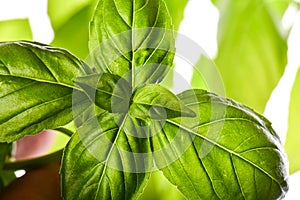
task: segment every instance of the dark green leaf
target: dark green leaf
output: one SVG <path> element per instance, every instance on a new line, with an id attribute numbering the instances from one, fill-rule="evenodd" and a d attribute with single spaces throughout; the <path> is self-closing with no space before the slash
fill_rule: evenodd
<path id="1" fill-rule="evenodd" d="M 126 113 L 129 108 L 129 103 L 131 96 L 131 92 L 132 90 L 129 83 L 127 81 L 116 75 L 111 74 L 107 73 L 101 74 L 94 74 L 82 77 L 78 77 L 76 80 L 76 84 L 80 86 L 89 96 L 90 99 L 99 107 L 110 112 L 119 113 Z"/>
<path id="2" fill-rule="evenodd" d="M 286 157 L 277 135 L 273 130 L 269 122 L 264 118 L 248 108 L 231 100 L 220 97 L 202 90 L 189 90 L 177 96 L 191 109 L 198 114 L 196 118 L 185 118 L 167 119 L 164 125 L 163 131 L 155 135 L 152 139 L 152 144 L 154 151 L 163 150 L 163 156 L 155 157 L 157 167 L 163 167 L 164 175 L 189 199 L 276 199 L 284 196 L 288 189 L 287 182 L 287 162 Z M 169 165 L 174 158 L 178 158 L 176 161 Z"/>
<path id="3" fill-rule="evenodd" d="M 7 143 L 0 143 L 0 192 L 5 187 L 12 181 L 15 179 L 15 175 L 13 171 L 6 171 L 2 170 L 4 164 L 7 158 L 7 156 L 9 156 L 11 152 L 12 145 Z"/>
<path id="4" fill-rule="evenodd" d="M 8 143 L 0 143 L 0 170 L 2 169 L 5 161 L 7 157 L 10 153 L 11 151 L 11 147 L 12 145 Z"/>
<path id="5" fill-rule="evenodd" d="M 142 128 L 138 130 L 131 127 L 134 127 L 133 120 L 128 116 L 107 113 L 100 110 L 99 112 L 95 111 L 98 115 L 90 114 L 94 112 L 84 108 L 76 119 L 76 123 L 78 127 L 78 133 L 74 134 L 66 148 L 63 158 L 63 162 L 61 171 L 62 179 L 62 191 L 65 199 L 136 199 L 141 193 L 150 175 L 151 162 L 143 157 L 135 156 L 135 154 L 150 152 L 150 145 L 145 132 L 141 132 Z"/>
<path id="6" fill-rule="evenodd" d="M 289 120 L 287 136 L 285 146 L 289 160 L 290 168 L 290 173 L 293 173 L 299 170 L 300 170 L 300 158 L 299 154 L 300 148 L 299 143 L 300 145 L 300 137 L 299 133 L 300 127 L 299 121 L 300 101 L 300 68 L 299 70 L 292 90 L 291 97 L 289 111 Z"/>
<path id="7" fill-rule="evenodd" d="M 287 59 L 287 47 L 286 42 L 277 26 L 281 22 L 276 18 L 272 18 L 272 14 L 268 6 L 268 1 L 260 0 L 245 0 L 241 1 L 231 0 L 221 1 L 220 12 L 220 17 L 218 37 L 219 51 L 216 59 L 216 63 L 223 78 L 227 95 L 232 98 L 257 110 L 262 113 L 271 93 L 277 84 L 284 71 Z"/>
<path id="8" fill-rule="evenodd" d="M 130 0 L 100 0 L 96 10 L 90 28 L 90 48 L 92 64 L 101 72 L 106 71 L 124 77 L 130 81 L 133 89 L 138 86 L 147 83 L 156 83 L 161 81 L 172 65 L 174 53 L 174 34 L 172 30 L 171 18 L 165 4 L 162 0 L 154 0 L 150 1 L 138 0 L 134 1 Z"/>
<path id="9" fill-rule="evenodd" d="M 82 76 L 87 73 L 91 73 L 89 69 L 80 61 L 68 52 L 64 50 L 51 47 L 35 43 L 23 42 L 14 42 L 10 43 L 0 43 L 0 108 L 1 112 L 0 119 L 0 141 L 5 142 L 11 142 L 17 140 L 26 135 L 30 135 L 38 133 L 43 130 L 48 129 L 55 128 L 66 124 L 72 120 L 71 108 L 72 106 L 72 92 L 75 87 L 73 81 L 78 76 Z"/>
<path id="10" fill-rule="evenodd" d="M 151 84 L 143 87 L 139 89 L 134 93 L 130 110 L 130 114 L 133 116 L 144 120 L 148 118 L 157 119 L 163 119 L 176 117 L 181 116 L 187 116 L 194 117 L 194 112 L 188 108 L 171 92 L 165 88 L 157 84 Z M 150 108 L 150 113 L 149 111 Z"/>
<path id="11" fill-rule="evenodd" d="M 6 171 L 0 170 L 0 193 L 2 189 L 9 185 L 12 181 L 16 179 L 16 177 L 14 173 L 14 171 Z"/>

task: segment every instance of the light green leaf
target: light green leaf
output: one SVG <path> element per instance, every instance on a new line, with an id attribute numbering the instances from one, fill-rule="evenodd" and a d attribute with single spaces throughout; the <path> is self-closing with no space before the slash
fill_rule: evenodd
<path id="1" fill-rule="evenodd" d="M 166 179 L 161 171 L 155 171 L 151 173 L 151 176 L 149 181 L 143 193 L 139 198 L 139 200 L 169 200 L 167 199 L 174 200 L 186 200 L 183 195 L 179 192 L 177 188 Z"/>
<path id="2" fill-rule="evenodd" d="M 101 111 L 96 111 L 97 115 L 88 115 L 92 112 L 87 109 L 82 109 L 85 111 L 80 113 L 76 121 L 78 133 L 74 134 L 66 148 L 63 158 L 63 162 L 61 171 L 62 179 L 62 186 L 63 198 L 68 199 L 113 199 L 117 200 L 122 199 L 136 199 L 142 192 L 150 175 L 148 171 L 151 167 L 152 163 L 148 160 L 134 155 L 135 154 L 150 152 L 150 148 L 149 139 L 140 134 L 146 134 L 130 128 L 134 127 L 132 119 L 126 115 L 125 117 L 121 115 L 111 114 Z M 130 134 L 137 134 L 141 137 L 137 138 Z"/>
<path id="3" fill-rule="evenodd" d="M 175 30 L 178 30 L 179 26 L 181 22 L 184 17 L 184 10 L 188 2 L 188 0 L 183 0 L 174 2 L 174 0 L 165 0 L 167 6 L 170 12 L 170 14 L 172 18 L 172 20 L 174 27 Z"/>
<path id="4" fill-rule="evenodd" d="M 26 135 L 30 135 L 38 133 L 43 130 L 48 129 L 55 128 L 66 124 L 72 120 L 71 108 L 72 106 L 72 92 L 75 87 L 73 81 L 78 75 L 83 76 L 84 74 L 91 73 L 89 68 L 67 51 L 35 43 L 25 42 L 9 42 L 0 44 L 0 108 L 1 112 L 0 119 L 0 141 L 5 142 L 11 142 L 17 140 Z"/>
<path id="5" fill-rule="evenodd" d="M 30 40 L 32 39 L 32 35 L 28 19 L 13 19 L 15 20 L 0 21 L 0 41 L 5 41 L 24 40 Z"/>
<path id="6" fill-rule="evenodd" d="M 231 0 L 220 1 L 221 5 L 218 38 L 219 51 L 216 59 L 216 63 L 219 68 L 221 74 L 225 85 L 226 92 L 229 97 L 234 99 L 253 108 L 262 113 L 273 89 L 274 89 L 283 73 L 287 60 L 287 46 L 285 41 L 278 26 L 280 22 L 278 18 L 272 18 L 272 14 L 267 4 L 268 1 L 260 0 L 245 0 L 241 1 Z"/>
<path id="7" fill-rule="evenodd" d="M 198 114 L 196 118 L 185 118 L 167 119 L 163 127 L 163 131 L 155 135 L 151 140 L 154 151 L 162 150 L 164 155 L 160 157 L 155 157 L 157 166 L 163 166 L 171 161 L 171 158 L 178 157 L 176 161 L 165 167 L 162 170 L 165 176 L 189 199 L 276 199 L 284 196 L 288 189 L 287 182 L 288 175 L 287 170 L 287 162 L 286 157 L 277 135 L 273 130 L 269 122 L 264 118 L 248 108 L 234 101 L 220 97 L 202 90 L 189 90 L 177 96 L 191 109 Z M 170 148 L 164 150 L 167 145 Z M 177 140 L 174 138 L 181 138 Z"/>
<path id="8" fill-rule="evenodd" d="M 291 3 L 293 3 L 293 0 L 270 0 L 266 1 L 267 6 L 273 11 L 273 13 L 277 14 L 277 16 L 275 16 L 280 18 L 283 17 L 284 14 L 286 10 Z"/>
<path id="9" fill-rule="evenodd" d="M 184 105 L 174 94 L 165 88 L 157 84 L 150 84 L 138 89 L 135 92 L 132 99 L 132 103 L 130 109 L 130 114 L 135 117 L 146 120 L 147 118 L 152 119 L 161 119 L 172 118 L 180 116 L 187 116 L 191 117 L 195 116 L 195 113 Z"/>
<path id="10" fill-rule="evenodd" d="M 299 170 L 300 170 L 300 159 L 299 155 L 300 147 L 299 148 L 300 140 L 299 130 L 300 126 L 299 120 L 300 118 L 299 114 L 300 108 L 300 68 L 299 70 L 292 90 L 291 97 L 289 111 L 289 120 L 287 136 L 285 146 L 286 151 L 289 159 L 290 173 L 293 173 Z"/>
<path id="11" fill-rule="evenodd" d="M 130 81 L 133 89 L 138 86 L 147 83 L 156 83 L 161 81 L 172 65 L 174 53 L 174 34 L 172 30 L 171 17 L 163 0 L 154 0 L 150 1 L 138 0 L 134 1 L 130 0 L 101 0 L 97 7 L 92 21 L 90 27 L 90 36 L 89 45 L 91 56 L 91 62 L 100 72 L 107 71 L 125 78 Z"/>
<path id="12" fill-rule="evenodd" d="M 264 1 L 266 5 L 271 11 L 272 15 L 273 14 L 279 15 L 278 16 L 274 16 L 281 18 L 284 14 L 284 13 L 288 7 L 293 1 L 294 0 L 264 0 Z M 226 0 L 211 0 L 214 4 L 221 7 L 222 5 Z"/>
<path id="13" fill-rule="evenodd" d="M 77 56 L 82 59 L 86 59 L 89 53 L 88 48 L 89 22 L 92 16 L 93 11 L 97 1 L 95 0 L 81 1 L 83 0 L 67 0 L 63 1 L 51 0 L 48 7 L 49 9 L 49 15 L 51 20 L 55 35 L 54 39 L 51 43 L 51 45 L 67 49 L 73 53 Z"/>

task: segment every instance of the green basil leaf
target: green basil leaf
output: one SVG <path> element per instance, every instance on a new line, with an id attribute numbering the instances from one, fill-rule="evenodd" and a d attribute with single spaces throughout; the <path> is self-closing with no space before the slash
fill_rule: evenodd
<path id="1" fill-rule="evenodd" d="M 152 163 L 148 160 L 134 156 L 134 154 L 150 152 L 150 146 L 149 141 L 146 137 L 136 138 L 129 134 L 144 134 L 133 129 L 132 121 L 128 115 L 125 116 L 108 113 L 100 110 L 96 116 L 88 115 L 84 112 L 80 112 L 81 116 L 76 119 L 77 129 L 78 133 L 74 134 L 68 144 L 64 153 L 61 171 L 62 179 L 62 191 L 64 199 L 136 199 L 141 193 L 150 175 L 148 171 Z M 92 113 L 85 108 L 85 112 Z"/>
<path id="2" fill-rule="evenodd" d="M 130 80 L 133 89 L 138 86 L 143 84 L 160 82 L 165 76 L 173 64 L 174 50 L 174 34 L 172 30 L 171 17 L 163 0 L 154 0 L 150 1 L 138 0 L 134 1 L 130 0 L 101 0 L 98 4 L 92 21 L 90 27 L 90 36 L 89 45 L 92 65 L 96 67 L 100 73 L 107 71 Z"/>
<path id="3" fill-rule="evenodd" d="M 155 119 L 163 119 L 176 117 L 181 116 L 188 116 L 192 117 L 195 116 L 195 113 L 187 107 L 171 92 L 165 88 L 157 84 L 150 84 L 136 90 L 134 94 L 132 99 L 132 103 L 130 109 L 130 114 L 135 117 L 142 119 L 150 118 Z M 149 111 L 150 108 L 150 113 Z"/>
<path id="4" fill-rule="evenodd" d="M 281 23 L 277 18 L 273 18 L 272 14 L 268 6 L 268 1 L 256 0 L 248 0 L 240 1 L 231 0 L 227 1 L 220 1 L 220 17 L 218 37 L 218 55 L 216 59 L 216 63 L 219 69 L 225 85 L 226 93 L 229 97 L 249 106 L 262 113 L 271 93 L 277 84 L 282 75 L 287 62 L 287 46 L 286 41 L 283 37 L 277 25 Z"/>
<path id="5" fill-rule="evenodd" d="M 131 98 L 131 90 L 130 83 L 124 79 L 116 75 L 111 74 L 107 73 L 101 74 L 93 74 L 82 77 L 78 77 L 76 80 L 76 84 L 80 86 L 89 96 L 90 99 L 99 107 L 107 111 L 117 113 L 125 113 L 128 111 L 130 98 Z"/>
<path id="6" fill-rule="evenodd" d="M 299 69 L 296 77 L 294 85 L 292 90 L 290 99 L 289 116 L 288 130 L 286 139 L 285 148 L 289 159 L 290 173 L 293 173 L 299 170 L 300 170 L 300 163 L 299 152 L 300 148 L 299 146 L 300 142 L 299 129 L 300 128 L 299 121 L 300 99 L 300 69 Z"/>
<path id="7" fill-rule="evenodd" d="M 7 43 L 0 43 L 0 108 L 1 112 L 0 121 L 0 141 L 5 142 L 11 142 L 17 140 L 26 135 L 30 135 L 38 133 L 43 130 L 48 129 L 55 128 L 66 124 L 72 120 L 72 115 L 71 111 L 72 103 L 72 92 L 75 87 L 73 82 L 75 78 L 91 72 L 91 70 L 75 57 L 65 50 L 55 48 L 40 44 L 27 42 L 9 42 Z"/>
<path id="8" fill-rule="evenodd" d="M 170 149 L 163 151 L 165 156 L 155 157 L 157 166 L 163 166 L 171 161 L 170 158 L 176 157 L 179 159 L 162 169 L 165 176 L 189 199 L 276 199 L 284 196 L 288 189 L 287 182 L 288 175 L 287 170 L 287 162 L 286 157 L 278 137 L 267 120 L 258 114 L 246 107 L 234 101 L 220 97 L 202 90 L 189 90 L 177 96 L 191 109 L 198 114 L 196 118 L 179 118 L 166 120 L 163 131 L 152 138 L 152 145 L 155 152 L 169 144 Z M 187 149 L 181 148 L 187 144 L 191 144 Z M 174 140 L 177 136 L 180 140 Z"/>

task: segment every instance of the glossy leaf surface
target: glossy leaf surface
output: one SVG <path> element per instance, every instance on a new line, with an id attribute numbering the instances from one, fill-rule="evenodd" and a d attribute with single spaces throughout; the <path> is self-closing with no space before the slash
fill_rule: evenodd
<path id="1" fill-rule="evenodd" d="M 155 84 L 150 84 L 136 90 L 133 96 L 132 100 L 132 104 L 130 108 L 130 113 L 135 117 L 146 120 L 147 119 L 159 119 L 172 118 L 180 116 L 188 116 L 192 117 L 195 116 L 195 113 L 184 105 L 174 94 L 167 89 L 159 85 Z"/>
<path id="2" fill-rule="evenodd" d="M 11 43 L 1 43 L 0 46 L 0 108 L 1 112 L 0 119 L 0 141 L 5 142 L 12 142 L 26 135 L 30 135 L 38 133 L 43 130 L 48 129 L 55 128 L 59 126 L 64 125 L 72 120 L 71 108 L 72 104 L 72 93 L 74 88 L 73 79 L 80 75 L 85 74 L 89 71 L 89 68 L 85 67 L 82 62 L 68 52 L 64 50 L 51 47 L 35 43 L 25 42 L 15 42 Z"/>
<path id="3" fill-rule="evenodd" d="M 131 83 L 132 88 L 147 83 L 155 83 L 160 82 L 173 64 L 174 48 L 174 34 L 172 30 L 171 18 L 163 0 L 156 0 L 148 1 L 138 0 L 134 1 L 128 0 L 100 0 L 90 26 L 90 50 L 92 63 L 99 72 L 107 71 L 113 74 L 126 77 Z"/>
<path id="4" fill-rule="evenodd" d="M 169 162 L 169 157 L 179 157 L 176 161 L 162 169 L 165 175 L 173 184 L 177 185 L 179 190 L 189 199 L 276 199 L 284 196 L 288 188 L 287 183 L 287 179 L 288 175 L 286 167 L 287 160 L 278 138 L 268 121 L 248 108 L 231 100 L 225 99 L 201 90 L 190 90 L 179 95 L 179 98 L 191 109 L 197 113 L 197 117 L 191 119 L 177 118 L 167 120 L 162 132 L 155 135 L 152 139 L 152 144 L 155 150 L 161 149 L 172 141 L 179 133 L 182 139 L 171 145 L 171 150 L 164 151 L 164 156 L 156 159 L 156 165 L 160 166 L 160 163 Z M 182 152 L 182 145 L 190 143 L 186 151 Z"/>
<path id="5" fill-rule="evenodd" d="M 134 138 L 133 134 L 145 134 L 131 128 L 133 121 L 127 117 L 100 111 L 96 116 L 82 114 L 80 118 L 82 123 L 78 128 L 78 133 L 74 134 L 66 149 L 63 159 L 63 163 L 61 171 L 63 187 L 63 196 L 68 199 L 136 199 L 141 193 L 149 177 L 150 173 L 143 171 L 150 168 L 151 164 L 149 161 L 135 158 L 132 153 L 144 153 L 150 151 L 149 139 L 144 136 L 140 138 Z M 99 123 L 99 127 L 95 128 L 94 120 Z M 119 125 L 115 121 L 116 119 L 122 121 Z"/>

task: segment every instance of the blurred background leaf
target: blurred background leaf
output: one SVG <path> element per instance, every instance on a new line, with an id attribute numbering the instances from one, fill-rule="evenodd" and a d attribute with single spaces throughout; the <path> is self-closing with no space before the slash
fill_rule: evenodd
<path id="1" fill-rule="evenodd" d="M 287 136 L 286 138 L 285 149 L 288 155 L 290 166 L 290 174 L 291 174 L 299 170 L 300 170 L 300 158 L 299 154 L 300 150 L 300 132 L 299 134 L 300 126 L 300 68 L 299 68 L 293 88 L 291 94 L 290 104 L 289 111 L 289 120 Z"/>
<path id="2" fill-rule="evenodd" d="M 178 31 L 178 29 L 182 20 L 184 17 L 184 7 L 185 9 L 187 2 L 188 4 L 188 0 L 181 0 L 174 3 L 174 0 L 165 0 L 166 3 L 169 10 L 170 14 L 171 15 L 175 30 Z"/>
<path id="3" fill-rule="evenodd" d="M 54 31 L 55 36 L 53 41 L 51 45 L 67 49 L 80 58 L 84 60 L 88 55 L 88 47 L 89 23 L 95 6 L 98 0 L 68 0 L 64 1 L 58 0 L 48 0 L 48 12 Z"/>
<path id="4" fill-rule="evenodd" d="M 170 183 L 164 176 L 161 171 L 156 171 L 152 172 L 151 177 L 146 188 L 145 188 L 144 192 L 139 198 L 139 200 L 164 200 L 168 199 L 177 200 L 183 200 L 185 199 L 175 186 Z"/>
<path id="5" fill-rule="evenodd" d="M 282 17 L 284 14 L 289 5 L 294 1 L 292 0 L 265 0 L 265 3 L 274 11 L 273 14 L 278 15 L 280 17 Z"/>
<path id="6" fill-rule="evenodd" d="M 241 1 L 231 0 L 218 0 L 218 6 L 220 9 L 220 17 L 218 35 L 218 44 L 219 48 L 217 57 L 215 61 L 219 69 L 223 79 L 227 96 L 249 106 L 262 113 L 269 98 L 271 93 L 277 84 L 283 73 L 287 60 L 287 47 L 285 38 L 282 36 L 278 26 L 279 22 L 277 18 L 272 16 L 270 6 L 263 0 L 245 0 Z"/>
<path id="7" fill-rule="evenodd" d="M 24 40 L 32 40 L 32 34 L 29 23 L 28 19 L 11 19 L 13 20 L 0 21 L 0 41 L 5 41 Z"/>

